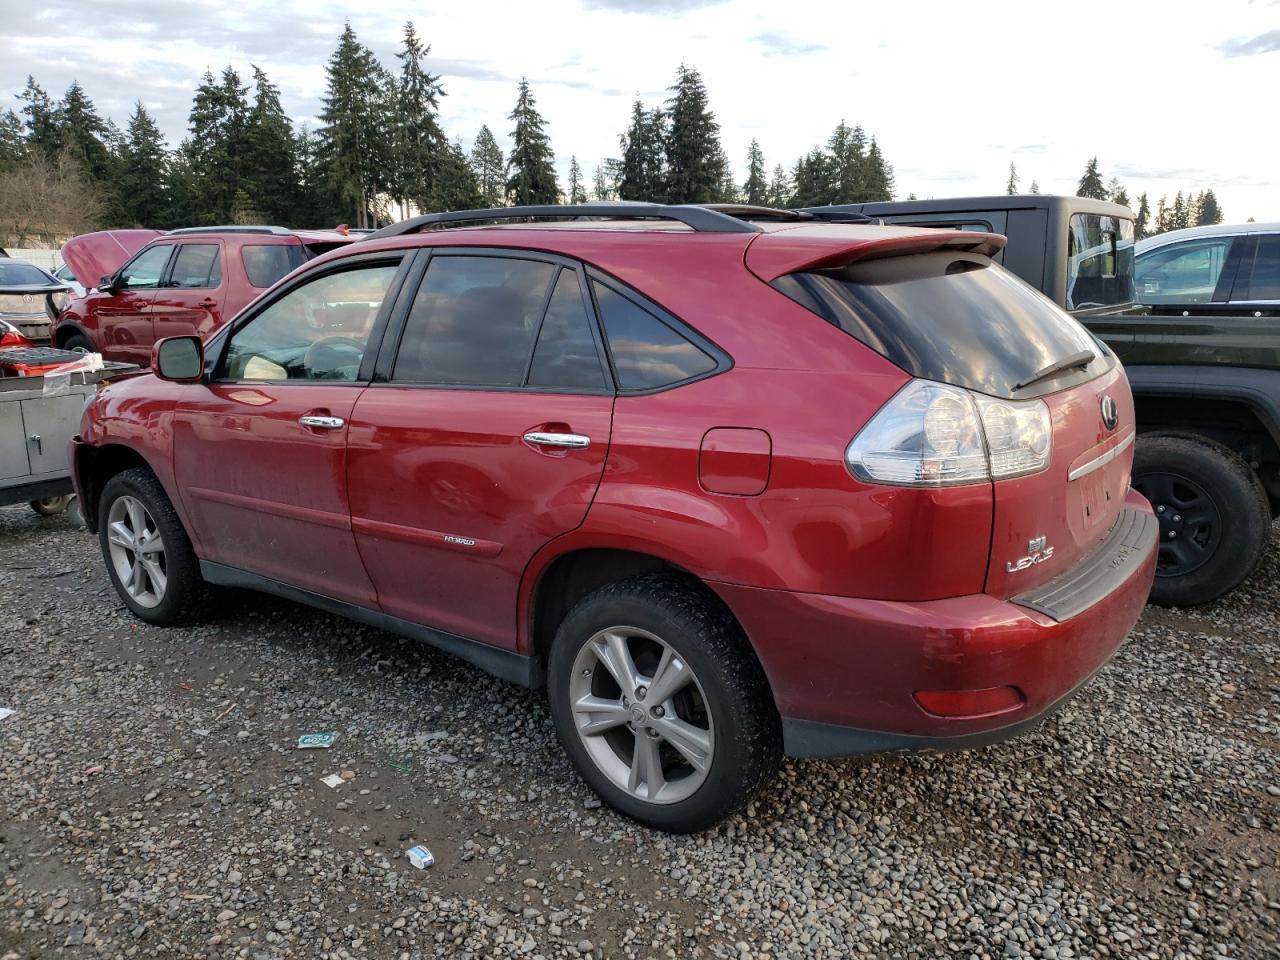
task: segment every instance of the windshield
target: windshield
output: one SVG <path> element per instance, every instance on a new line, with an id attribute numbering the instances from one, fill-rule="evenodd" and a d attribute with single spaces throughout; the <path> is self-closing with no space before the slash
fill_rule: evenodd
<path id="1" fill-rule="evenodd" d="M 50 277 L 37 267 L 23 262 L 13 262 L 0 260 L 0 285 L 7 286 L 47 286 L 52 282 Z"/>
<path id="2" fill-rule="evenodd" d="M 1069 260 L 1067 281 L 1066 304 L 1068 309 L 1082 309 L 1128 303 L 1134 301 L 1134 229 L 1131 220 L 1093 214 L 1074 214 L 1070 219 L 1068 251 Z"/>

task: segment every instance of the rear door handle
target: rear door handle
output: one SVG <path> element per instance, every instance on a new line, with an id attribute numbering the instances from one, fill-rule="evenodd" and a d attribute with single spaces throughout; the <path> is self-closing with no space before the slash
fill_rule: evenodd
<path id="1" fill-rule="evenodd" d="M 305 415 L 300 417 L 298 422 L 304 426 L 322 429 L 340 429 L 345 425 L 345 421 L 341 417 L 314 415 Z"/>
<path id="2" fill-rule="evenodd" d="M 207 298 L 198 302 L 198 306 L 205 308 L 212 308 L 217 306 L 218 301 L 211 298 Z"/>
<path id="3" fill-rule="evenodd" d="M 591 441 L 589 437 L 582 435 L 570 433 L 559 433 L 532 431 L 523 434 L 523 440 L 528 443 L 540 446 L 544 446 L 564 448 L 581 449 L 589 447 Z"/>

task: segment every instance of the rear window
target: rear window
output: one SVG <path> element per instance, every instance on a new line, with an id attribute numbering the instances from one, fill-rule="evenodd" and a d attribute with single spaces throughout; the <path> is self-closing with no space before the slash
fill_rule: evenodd
<path id="1" fill-rule="evenodd" d="M 776 289 L 876 351 L 913 376 L 968 388 L 990 395 L 1008 397 L 1056 363 L 1086 351 L 1103 355 L 1098 342 L 1075 320 L 1043 296 L 982 256 L 936 253 L 865 261 L 840 268 L 787 275 L 772 282 Z M 1061 377 L 1050 382 L 1061 388 Z M 1088 375 L 1073 372 L 1079 380 Z"/>
<path id="2" fill-rule="evenodd" d="M 1255 255 L 1246 280 L 1242 283 L 1238 281 L 1236 291 L 1232 296 L 1233 301 L 1280 301 L 1280 235 L 1264 235 L 1259 238 Z M 1243 275 L 1247 265 L 1242 265 L 1241 270 Z"/>
<path id="3" fill-rule="evenodd" d="M 280 279 L 306 261 L 307 255 L 299 244 L 276 244 L 272 245 L 250 244 L 242 247 L 242 258 L 247 276 L 251 285 L 257 288 L 264 288 L 272 286 Z"/>
<path id="4" fill-rule="evenodd" d="M 1132 220 L 1092 214 L 1074 214 L 1070 219 L 1068 245 L 1068 267 L 1066 301 L 1069 309 L 1084 309 L 1130 303 L 1135 300 L 1134 267 L 1134 230 Z"/>
<path id="5" fill-rule="evenodd" d="M 49 277 L 40 269 L 30 264 L 19 262 L 10 262 L 0 259 L 0 285 L 11 286 L 47 285 L 51 282 Z"/>

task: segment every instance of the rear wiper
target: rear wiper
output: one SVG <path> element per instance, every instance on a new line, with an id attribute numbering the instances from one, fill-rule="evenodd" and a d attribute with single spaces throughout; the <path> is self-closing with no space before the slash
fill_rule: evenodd
<path id="1" fill-rule="evenodd" d="M 1083 350 L 1051 364 L 1042 369 L 1029 379 L 1014 386 L 1014 390 L 1020 390 L 1058 374 L 1069 370 L 1086 366 L 1097 358 L 1097 353 L 1090 350 Z"/>

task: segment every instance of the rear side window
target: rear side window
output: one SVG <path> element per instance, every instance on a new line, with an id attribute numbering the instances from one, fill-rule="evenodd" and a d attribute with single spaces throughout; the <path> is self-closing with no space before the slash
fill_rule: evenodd
<path id="1" fill-rule="evenodd" d="M 241 247 L 241 256 L 247 276 L 251 285 L 257 288 L 266 288 L 272 286 L 280 279 L 306 261 L 306 255 L 301 246 L 293 244 L 249 244 Z"/>
<path id="2" fill-rule="evenodd" d="M 622 390 L 649 390 L 669 386 L 696 378 L 711 372 L 717 368 L 717 361 L 672 327 L 628 298 L 593 280 L 592 286 L 603 323 L 619 386 Z"/>
<path id="3" fill-rule="evenodd" d="M 577 274 L 564 268 L 560 273 L 539 332 L 531 363 L 528 386 L 600 389 L 606 386 L 591 326 L 592 321 L 587 312 Z"/>
<path id="4" fill-rule="evenodd" d="M 170 287 L 187 288 L 217 288 L 221 283 L 220 251 L 218 244 L 184 244 L 179 246 L 177 254 L 166 285 Z"/>
<path id="5" fill-rule="evenodd" d="M 1074 319 L 1036 291 L 984 257 L 942 252 L 858 262 L 843 268 L 787 275 L 772 282 L 776 289 L 876 351 L 912 375 L 1005 398 L 1055 364 L 1086 351 L 1101 355 L 1101 349 L 1091 335 Z"/>
<path id="6" fill-rule="evenodd" d="M 1232 295 L 1232 300 L 1243 301 L 1280 301 L 1280 235 L 1264 235 L 1259 238 L 1251 269 L 1244 284 L 1237 282 L 1235 291 Z M 1242 264 L 1242 274 L 1245 268 Z"/>
<path id="7" fill-rule="evenodd" d="M 1173 304 L 1195 304 L 1212 302 L 1232 242 L 1230 238 L 1210 238 L 1202 240 L 1182 242 L 1146 254 L 1138 261 L 1136 269 L 1137 297 L 1141 303 L 1150 305 Z"/>
<path id="8" fill-rule="evenodd" d="M 477 256 L 434 256 L 410 311 L 392 375 L 393 381 L 482 386 L 522 386 L 534 342 L 557 266 L 543 261 Z"/>

